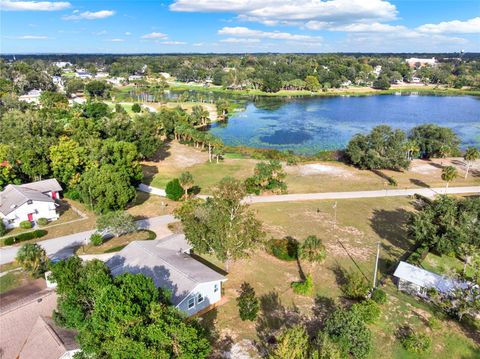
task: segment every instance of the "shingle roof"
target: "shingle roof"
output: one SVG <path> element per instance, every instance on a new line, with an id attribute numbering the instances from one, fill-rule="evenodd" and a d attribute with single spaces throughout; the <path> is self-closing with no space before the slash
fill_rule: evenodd
<path id="1" fill-rule="evenodd" d="M 29 200 L 47 202 L 55 202 L 52 198 L 44 193 L 51 191 L 61 191 L 62 189 L 60 185 L 56 179 L 50 179 L 46 180 L 19 185 L 7 185 L 4 190 L 5 191 L 0 192 L 0 213 L 6 216 L 7 215 L 25 203 Z"/>
<path id="2" fill-rule="evenodd" d="M 29 359 L 33 358 L 52 359 L 58 359 L 68 351 L 78 349 L 79 347 L 75 340 L 76 332 L 72 330 L 61 328 L 54 324 L 52 320 L 48 318 L 40 316 L 37 320 L 23 346 L 18 356 L 18 359 Z"/>
<path id="3" fill-rule="evenodd" d="M 116 255 L 106 262 L 110 268 L 114 276 L 128 272 L 134 274 L 140 273 L 152 278 L 156 286 L 170 290 L 172 294 L 172 301 L 174 305 L 179 304 L 198 284 L 221 280 L 227 280 L 224 276 L 196 260 L 186 253 L 192 247 L 186 242 L 184 234 L 173 235 L 163 239 L 150 241 L 135 241 L 131 243 Z"/>
<path id="4" fill-rule="evenodd" d="M 443 293 L 459 288 L 464 289 L 468 287 L 467 283 L 458 281 L 445 277 L 410 264 L 406 262 L 401 261 L 394 273 L 394 276 L 425 288 L 434 288 Z"/>

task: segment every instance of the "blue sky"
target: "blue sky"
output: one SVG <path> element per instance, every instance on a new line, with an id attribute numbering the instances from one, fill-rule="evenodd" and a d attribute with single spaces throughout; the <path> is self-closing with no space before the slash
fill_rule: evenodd
<path id="1" fill-rule="evenodd" d="M 480 0 L 434 0 L 422 1 L 404 0 L 400 1 L 386 0 L 218 0 L 78 1 L 34 1 L 0 0 L 0 53 L 101 53 L 245 52 L 428 52 L 455 51 L 480 52 Z"/>

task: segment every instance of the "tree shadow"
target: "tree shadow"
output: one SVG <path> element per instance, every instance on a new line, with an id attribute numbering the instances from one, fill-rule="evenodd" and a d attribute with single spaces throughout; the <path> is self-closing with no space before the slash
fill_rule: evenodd
<path id="1" fill-rule="evenodd" d="M 150 185 L 155 177 L 156 174 L 158 174 L 158 167 L 156 166 L 152 166 L 144 164 L 142 164 L 142 168 L 143 176 L 142 183 L 147 184 L 145 185 Z"/>
<path id="2" fill-rule="evenodd" d="M 411 178 L 410 180 L 409 178 L 410 183 L 411 183 L 417 186 L 425 188 L 431 188 L 429 187 L 431 186 L 426 183 L 418 179 Z"/>
<path id="3" fill-rule="evenodd" d="M 212 345 L 212 352 L 210 358 L 220 359 L 224 357 L 224 353 L 230 351 L 234 342 L 232 337 L 230 335 L 226 335 L 222 337 L 217 327 L 218 309 L 214 307 L 213 309 L 202 315 L 199 319 L 200 326 L 207 332 L 210 341 Z"/>
<path id="4" fill-rule="evenodd" d="M 170 140 L 166 140 L 162 145 L 155 153 L 152 157 L 151 160 L 156 161 L 160 161 L 164 160 L 170 156 L 171 154 L 170 150 L 171 146 L 171 142 Z"/>
<path id="5" fill-rule="evenodd" d="M 378 234 L 380 238 L 387 240 L 392 246 L 406 251 L 412 244 L 410 240 L 408 240 L 408 232 L 407 223 L 410 213 L 404 209 L 399 208 L 394 210 L 375 209 L 370 220 L 370 224 L 373 230 Z"/>
<path id="6" fill-rule="evenodd" d="M 315 299 L 314 304 L 312 308 L 313 317 L 306 323 L 307 331 L 310 337 L 315 337 L 319 331 L 323 329 L 325 321 L 328 317 L 337 307 L 336 303 L 332 298 L 324 296 L 317 295 Z"/>
<path id="7" fill-rule="evenodd" d="M 260 313 L 256 325 L 256 329 L 259 340 L 255 344 L 259 352 L 265 354 L 268 352 L 269 346 L 276 343 L 276 336 L 280 330 L 302 322 L 303 318 L 299 311 L 295 306 L 290 308 L 285 307 L 281 301 L 278 292 L 272 291 L 260 297 Z"/>

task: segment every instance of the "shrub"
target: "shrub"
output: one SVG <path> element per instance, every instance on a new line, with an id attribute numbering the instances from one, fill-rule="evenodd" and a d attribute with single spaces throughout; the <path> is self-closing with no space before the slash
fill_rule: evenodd
<path id="1" fill-rule="evenodd" d="M 10 245 L 21 242 L 33 239 L 40 238 L 44 236 L 48 233 L 46 230 L 35 230 L 35 231 L 24 233 L 14 236 L 5 238 L 4 240 L 4 244 L 6 245 Z"/>
<path id="2" fill-rule="evenodd" d="M 432 342 L 430 337 L 423 333 L 415 333 L 411 329 L 406 335 L 401 338 L 401 342 L 404 348 L 408 351 L 412 353 L 423 353 L 427 352 L 430 348 Z"/>
<path id="3" fill-rule="evenodd" d="M 184 191 L 178 179 L 176 178 L 167 183 L 165 190 L 167 198 L 168 198 L 174 201 L 179 201 L 182 197 L 184 193 Z"/>
<path id="4" fill-rule="evenodd" d="M 44 218 L 40 218 L 37 220 L 37 224 L 43 226 L 48 224 L 48 219 Z"/>
<path id="5" fill-rule="evenodd" d="M 40 277 L 47 270 L 48 264 L 48 258 L 44 249 L 39 245 L 35 243 L 27 243 L 22 246 L 18 251 L 16 258 L 17 261 L 23 269 L 29 273 L 33 277 Z"/>
<path id="6" fill-rule="evenodd" d="M 131 108 L 132 112 L 137 113 L 141 112 L 141 107 L 138 103 L 134 103 Z"/>
<path id="7" fill-rule="evenodd" d="M 287 261 L 293 261 L 297 259 L 298 255 L 298 241 L 291 237 L 287 237 L 283 239 L 271 239 L 268 243 L 267 251 L 274 256 L 279 259 Z"/>
<path id="8" fill-rule="evenodd" d="M 375 301 L 371 300 L 367 300 L 360 303 L 354 304 L 351 309 L 354 313 L 366 323 L 374 323 L 380 316 L 380 307 Z"/>
<path id="9" fill-rule="evenodd" d="M 3 221 L 3 220 L 0 219 L 0 236 L 2 236 L 6 234 L 7 232 L 6 226 L 5 225 Z"/>
<path id="10" fill-rule="evenodd" d="M 146 240 L 152 240 L 156 239 L 156 233 L 150 230 L 141 230 L 147 233 L 148 234 L 148 238 L 147 236 Z"/>
<path id="11" fill-rule="evenodd" d="M 103 242 L 103 236 L 101 234 L 97 233 L 93 233 L 90 237 L 90 242 L 95 246 L 100 246 Z"/>
<path id="12" fill-rule="evenodd" d="M 379 289 L 374 289 L 372 293 L 371 298 L 372 300 L 379 304 L 385 304 L 387 300 L 387 298 L 386 294 L 383 290 Z"/>
<path id="13" fill-rule="evenodd" d="M 248 282 L 242 283 L 239 297 L 236 299 L 240 317 L 242 321 L 250 320 L 251 322 L 256 320 L 259 308 L 259 301 L 256 296 L 254 288 Z"/>
<path id="14" fill-rule="evenodd" d="M 69 199 L 77 201 L 80 200 L 80 192 L 78 190 L 74 189 L 71 189 L 66 192 L 64 192 L 64 197 L 68 198 Z"/>
<path id="15" fill-rule="evenodd" d="M 363 299 L 367 296 L 370 289 L 369 285 L 361 274 L 357 272 L 347 272 L 345 275 L 346 283 L 341 287 L 342 291 L 347 298 L 354 299 Z"/>
<path id="16" fill-rule="evenodd" d="M 313 292 L 314 287 L 313 282 L 313 280 L 311 274 L 308 274 L 305 279 L 305 281 L 299 282 L 293 282 L 291 286 L 294 292 L 294 293 L 302 295 L 311 295 Z"/>
<path id="17" fill-rule="evenodd" d="M 125 211 L 112 211 L 114 212 L 109 212 L 97 218 L 97 226 L 98 230 L 105 234 L 106 233 L 112 234 L 116 237 L 126 234 L 134 232 L 138 230 L 137 226 L 132 215 Z"/>
<path id="18" fill-rule="evenodd" d="M 31 222 L 27 220 L 28 221 L 23 221 L 19 223 L 20 228 L 25 229 L 31 229 L 33 226 Z"/>

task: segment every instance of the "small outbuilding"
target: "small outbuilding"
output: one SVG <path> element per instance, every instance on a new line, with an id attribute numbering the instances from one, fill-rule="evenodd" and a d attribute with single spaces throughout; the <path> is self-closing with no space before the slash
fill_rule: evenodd
<path id="1" fill-rule="evenodd" d="M 442 293 L 447 293 L 456 289 L 467 289 L 468 283 L 455 280 L 426 270 L 408 263 L 401 261 L 398 266 L 393 275 L 394 275 L 398 288 L 402 291 L 408 292 L 408 293 L 425 297 L 428 289 L 433 288 Z"/>
<path id="2" fill-rule="evenodd" d="M 227 280 L 225 276 L 191 256 L 191 246 L 186 242 L 184 234 L 175 234 L 159 240 L 136 241 L 132 242 L 117 254 L 106 262 L 107 266 L 111 269 L 112 275 L 116 276 L 124 273 L 141 274 L 152 278 L 156 287 L 167 290 L 171 295 L 171 303 L 189 316 L 207 311 L 219 303 L 222 297 L 222 284 Z"/>

